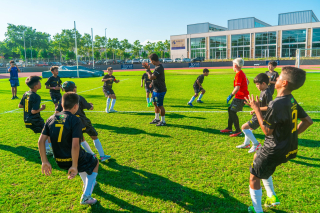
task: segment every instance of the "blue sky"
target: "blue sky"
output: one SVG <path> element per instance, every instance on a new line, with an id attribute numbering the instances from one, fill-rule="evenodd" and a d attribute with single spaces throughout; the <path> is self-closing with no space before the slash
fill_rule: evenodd
<path id="1" fill-rule="evenodd" d="M 131 42 L 138 39 L 142 42 L 149 40 L 154 41 L 170 39 L 170 35 L 186 34 L 187 30 L 187 24 L 208 22 L 222 26 L 227 27 L 227 20 L 231 19 L 249 17 L 255 17 L 271 25 L 277 25 L 278 21 L 278 14 L 288 12 L 304 10 L 312 10 L 320 20 L 320 0 L 270 0 L 266 1 L 256 0 L 244 0 L 240 1 L 232 0 L 223 1 L 211 0 L 181 0 L 177 1 L 173 0 L 164 0 L 160 1 L 144 0 L 135 1 L 123 0 L 112 1 L 108 0 L 94 0 L 88 1 L 80 0 L 76 1 L 72 0 L 57 0 L 51 1 L 41 0 L 19 0 L 15 1 L 1 0 L 0 25 L 0 41 L 5 38 L 4 34 L 6 31 L 7 23 L 30 26 L 40 31 L 46 32 L 52 35 L 64 29 L 72 29 L 74 20 L 80 33 L 91 33 L 91 28 L 93 28 L 94 35 L 104 36 L 107 27 L 107 37 L 118 38 L 121 40 L 126 38 Z"/>

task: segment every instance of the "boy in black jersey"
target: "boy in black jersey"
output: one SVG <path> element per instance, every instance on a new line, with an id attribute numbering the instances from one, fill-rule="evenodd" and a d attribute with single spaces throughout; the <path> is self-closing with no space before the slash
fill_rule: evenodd
<path id="1" fill-rule="evenodd" d="M 41 133 L 42 130 L 44 126 L 44 121 L 39 113 L 44 110 L 46 107 L 43 103 L 40 108 L 41 98 L 37 93 L 38 90 L 41 89 L 41 77 L 37 76 L 30 76 L 25 81 L 26 85 L 30 88 L 30 91 L 25 92 L 19 104 L 19 108 L 24 108 L 24 120 L 26 128 L 29 128 L 35 132 L 33 133 Z M 47 141 L 46 142 L 46 151 L 48 155 L 52 155 L 52 151 L 50 147 L 51 144 Z"/>
<path id="2" fill-rule="evenodd" d="M 193 86 L 195 94 L 188 103 L 189 106 L 193 107 L 192 103 L 198 95 L 200 91 L 201 93 L 197 101 L 199 103 L 204 103 L 201 100 L 201 99 L 206 91 L 203 89 L 202 84 L 204 80 L 204 77 L 209 75 L 209 71 L 207 68 L 203 69 L 203 74 L 199 75 Z"/>
<path id="3" fill-rule="evenodd" d="M 61 98 L 61 92 L 60 94 L 61 85 L 62 81 L 61 81 L 59 76 L 58 75 L 58 67 L 56 66 L 52 66 L 50 69 L 53 75 L 52 76 L 48 78 L 47 82 L 45 83 L 46 87 L 46 89 L 50 89 L 50 95 L 53 102 L 56 108 L 58 104 L 58 102 Z"/>
<path id="4" fill-rule="evenodd" d="M 141 87 L 143 87 L 143 82 L 144 80 L 144 85 L 146 93 L 147 105 L 147 107 L 151 107 L 152 105 L 152 95 L 153 87 L 152 82 L 149 78 L 147 73 L 144 73 L 142 76 L 141 83 Z M 149 98 L 150 94 L 151 92 L 151 98 Z"/>
<path id="5" fill-rule="evenodd" d="M 260 126 L 256 116 L 254 113 L 254 109 L 249 113 L 254 116 L 252 116 L 251 120 L 246 123 L 242 125 L 242 130 L 245 135 L 245 139 L 244 143 L 236 147 L 239 148 L 250 148 L 250 140 L 252 141 L 253 145 L 249 151 L 248 152 L 248 153 L 252 153 L 256 151 L 260 148 L 261 148 L 261 145 L 254 136 L 252 132 L 252 130 L 256 130 Z M 265 73 L 261 73 L 255 77 L 254 80 L 254 84 L 255 82 L 257 88 L 261 91 L 259 99 L 260 101 L 260 112 L 261 110 L 263 116 L 265 116 L 269 102 L 272 101 L 272 96 L 270 91 L 268 87 L 269 82 L 269 78 Z"/>
<path id="6" fill-rule="evenodd" d="M 116 79 L 112 74 L 113 74 L 113 69 L 112 67 L 108 67 L 107 69 L 108 75 L 106 75 L 103 77 L 102 82 L 104 82 L 103 88 L 103 92 L 104 92 L 106 99 L 107 97 L 107 102 L 105 111 L 108 113 L 117 112 L 117 111 L 113 109 L 116 101 L 116 97 L 114 91 L 112 90 L 112 86 L 113 82 L 118 83 L 121 81 Z M 109 108 L 110 102 L 112 98 L 112 101 L 110 109 Z"/>
<path id="7" fill-rule="evenodd" d="M 250 192 L 253 204 L 248 210 L 250 212 L 263 212 L 261 204 L 262 192 L 260 182 L 261 178 L 262 180 L 267 192 L 267 198 L 264 206 L 272 206 L 279 205 L 280 202 L 274 191 L 272 179 L 271 175 L 273 174 L 277 166 L 288 161 L 296 157 L 298 150 L 298 135 L 305 131 L 313 122 L 303 109 L 297 102 L 292 95 L 292 91 L 298 89 L 304 84 L 306 77 L 306 72 L 302 69 L 291 67 L 283 67 L 280 75 L 276 82 L 275 87 L 277 90 L 277 97 L 269 103 L 266 114 L 264 119 L 261 112 L 258 98 L 257 96 L 255 101 L 253 95 L 246 100 L 249 106 L 254 110 L 261 128 L 265 135 L 266 135 L 264 145 L 256 154 L 250 168 Z M 298 125 L 298 118 L 302 121 Z"/>
<path id="8" fill-rule="evenodd" d="M 65 93 L 62 98 L 63 112 L 58 113 L 53 115 L 47 120 L 44 128 L 38 142 L 39 151 L 41 156 L 42 164 L 42 173 L 48 176 L 52 174 L 52 168 L 45 154 L 45 140 L 50 136 L 56 162 L 59 167 L 68 171 L 68 179 L 72 179 L 79 173 L 83 181 L 85 188 L 80 201 L 81 204 L 94 204 L 98 201 L 91 197 L 92 192 L 95 185 L 98 172 L 99 162 L 93 155 L 86 152 L 81 148 L 80 143 L 82 136 L 82 124 L 79 118 L 74 115 L 78 110 L 79 106 L 79 96 L 74 93 Z"/>
<path id="9" fill-rule="evenodd" d="M 270 61 L 268 64 L 268 71 L 264 72 L 268 75 L 269 79 L 269 88 L 272 95 L 274 94 L 275 84 L 277 80 L 277 79 L 279 76 L 278 72 L 274 71 L 274 70 L 277 66 L 277 62 L 274 61 Z"/>
<path id="10" fill-rule="evenodd" d="M 85 98 L 79 95 L 79 108 L 75 115 L 80 118 L 80 119 L 82 123 L 82 131 L 83 133 L 87 133 L 93 140 L 95 146 L 99 153 L 101 162 L 103 162 L 111 158 L 111 156 L 109 155 L 105 155 L 105 154 L 100 141 L 97 136 L 98 136 L 98 134 L 94 127 L 92 125 L 91 120 L 87 118 L 85 114 L 84 109 L 91 110 L 94 108 L 92 103 L 88 103 Z M 77 92 L 77 88 L 74 82 L 70 81 L 67 81 L 62 84 L 62 89 L 66 92 L 72 92 L 76 93 Z M 89 153 L 95 156 L 89 145 L 85 140 L 83 136 L 81 143 L 82 147 Z M 63 110 L 62 105 L 60 100 L 56 109 L 56 113 L 58 113 L 62 111 Z"/>

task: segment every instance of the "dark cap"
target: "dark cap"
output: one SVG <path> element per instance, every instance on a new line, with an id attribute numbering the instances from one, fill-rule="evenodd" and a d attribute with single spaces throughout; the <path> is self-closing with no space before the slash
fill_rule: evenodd
<path id="1" fill-rule="evenodd" d="M 62 89 L 67 92 L 70 92 L 71 90 L 71 92 L 75 89 L 73 88 L 77 88 L 74 82 L 70 81 L 67 81 L 62 84 Z"/>

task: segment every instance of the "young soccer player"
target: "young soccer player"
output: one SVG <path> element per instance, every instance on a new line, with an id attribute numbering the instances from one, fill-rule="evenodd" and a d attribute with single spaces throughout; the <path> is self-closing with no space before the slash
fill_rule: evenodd
<path id="1" fill-rule="evenodd" d="M 277 80 L 277 79 L 279 76 L 278 72 L 274 71 L 274 70 L 277 66 L 277 62 L 274 61 L 270 61 L 268 64 L 268 71 L 264 72 L 268 75 L 269 79 L 269 88 L 272 95 L 274 94 L 275 84 Z"/>
<path id="2" fill-rule="evenodd" d="M 144 73 L 142 76 L 141 83 L 141 87 L 143 87 L 143 84 L 145 88 L 146 93 L 147 105 L 147 107 L 151 107 L 152 105 L 152 93 L 153 89 L 152 82 L 149 78 L 147 73 Z M 149 97 L 150 95 L 151 93 L 151 98 Z M 144 85 L 143 82 L 143 80 L 144 81 Z"/>
<path id="3" fill-rule="evenodd" d="M 152 79 L 153 88 L 154 86 L 153 93 L 153 101 L 155 108 L 155 119 L 149 124 L 156 124 L 156 126 L 166 126 L 165 115 L 165 109 L 163 106 L 164 97 L 166 93 L 167 90 L 165 82 L 165 78 L 164 69 L 162 65 L 159 60 L 158 55 L 154 53 L 153 53 L 149 55 L 149 58 L 151 62 L 155 67 L 153 74 L 150 70 L 150 65 L 147 64 L 149 63 L 144 63 L 143 66 L 147 71 L 148 76 L 151 81 Z M 159 115 L 161 112 L 161 122 L 159 116 Z"/>
<path id="4" fill-rule="evenodd" d="M 263 212 L 261 203 L 262 195 L 262 189 L 260 183 L 261 178 L 267 193 L 267 198 L 264 205 L 268 207 L 281 204 L 275 193 L 273 185 L 272 176 L 277 166 L 288 161 L 296 157 L 298 150 L 298 135 L 305 131 L 313 122 L 291 94 L 293 90 L 297 90 L 304 84 L 306 77 L 306 73 L 304 70 L 292 67 L 283 67 L 280 75 L 276 82 L 275 87 L 277 90 L 277 97 L 269 103 L 265 118 L 264 119 L 260 109 L 261 107 L 257 96 L 255 101 L 253 95 L 247 101 L 251 108 L 254 110 L 262 130 L 266 136 L 265 139 L 264 146 L 255 154 L 253 162 L 250 168 L 250 193 L 253 205 L 249 207 L 248 211 L 258 213 Z M 298 125 L 298 118 L 302 121 Z"/>
<path id="5" fill-rule="evenodd" d="M 13 60 L 11 60 L 10 63 L 10 68 L 9 66 L 8 71 L 10 74 L 10 79 L 9 79 L 11 87 L 12 95 L 12 100 L 14 99 L 18 99 L 17 94 L 17 86 L 21 86 L 19 84 L 18 72 L 21 72 L 19 68 L 17 66 Z"/>
<path id="6" fill-rule="evenodd" d="M 192 103 L 198 95 L 200 91 L 201 93 L 197 101 L 199 103 L 203 103 L 203 101 L 201 101 L 201 99 L 206 91 L 203 89 L 202 84 L 204 80 L 204 77 L 209 75 L 209 71 L 207 68 L 203 69 L 203 74 L 199 75 L 193 86 L 195 94 L 188 103 L 189 106 L 193 107 Z"/>
<path id="7" fill-rule="evenodd" d="M 53 102 L 55 106 L 55 108 L 57 107 L 58 103 L 61 98 L 61 92 L 60 94 L 61 85 L 62 81 L 61 81 L 59 76 L 58 75 L 59 71 L 57 66 L 52 66 L 50 69 L 53 75 L 52 76 L 48 78 L 47 82 L 45 83 L 46 87 L 46 89 L 50 89 L 50 95 Z"/>
<path id="8" fill-rule="evenodd" d="M 86 152 L 81 148 L 80 143 L 82 136 L 82 129 L 81 131 L 82 124 L 79 118 L 74 115 L 78 110 L 79 106 L 79 96 L 74 93 L 65 93 L 62 98 L 63 112 L 58 113 L 53 115 L 47 120 L 44 128 L 38 142 L 39 151 L 41 156 L 42 166 L 42 173 L 48 176 L 50 176 L 52 172 L 52 168 L 45 154 L 45 140 L 50 137 L 57 165 L 62 169 L 68 170 L 68 179 L 72 179 L 79 173 L 83 181 L 85 187 L 79 204 L 88 205 L 96 204 L 97 200 L 91 197 L 92 192 L 95 185 L 98 173 L 99 161 L 91 154 Z"/>
<path id="9" fill-rule="evenodd" d="M 233 61 L 233 69 L 236 73 L 234 81 L 234 89 L 227 99 L 227 103 L 231 100 L 234 95 L 235 97 L 231 104 L 228 108 L 228 116 L 229 114 L 228 122 L 228 126 L 226 129 L 219 131 L 222 133 L 230 133 L 232 132 L 232 125 L 234 124 L 236 131 L 232 134 L 229 136 L 231 137 L 235 137 L 241 135 L 242 132 L 241 132 L 239 124 L 239 119 L 237 115 L 237 111 L 242 111 L 244 105 L 245 97 L 248 97 L 249 94 L 248 89 L 248 85 L 249 81 L 244 73 L 241 69 L 244 64 L 244 60 L 242 58 L 238 58 Z"/>
<path id="10" fill-rule="evenodd" d="M 107 70 L 108 74 L 103 77 L 102 82 L 104 82 L 103 88 L 103 92 L 104 92 L 106 99 L 107 97 L 107 102 L 105 111 L 108 113 L 116 112 L 118 111 L 114 110 L 114 106 L 116 101 L 116 97 L 114 92 L 112 89 L 113 82 L 118 83 L 121 81 L 116 79 L 112 74 L 113 74 L 113 69 L 112 67 L 108 67 Z M 110 104 L 112 98 L 112 101 L 110 109 L 109 110 L 109 106 Z"/>
<path id="11" fill-rule="evenodd" d="M 251 120 L 246 123 L 242 125 L 242 130 L 245 135 L 245 139 L 243 144 L 242 144 L 236 147 L 239 148 L 250 148 L 250 140 L 252 141 L 253 145 L 249 151 L 248 152 L 248 153 L 252 153 L 256 151 L 261 148 L 261 145 L 254 136 L 252 132 L 252 130 L 256 130 L 260 126 L 256 116 L 254 113 L 254 109 L 249 113 L 254 116 L 252 116 Z M 260 110 L 262 113 L 263 117 L 265 116 L 269 102 L 272 101 L 272 96 L 270 91 L 268 87 L 269 81 L 269 77 L 264 73 L 259 73 L 254 79 L 254 83 L 255 83 L 257 88 L 261 91 L 259 99 L 260 101 Z"/>
<path id="12" fill-rule="evenodd" d="M 25 92 L 19 104 L 19 108 L 24 108 L 24 120 L 26 128 L 29 128 L 35 132 L 33 133 L 41 133 L 42 130 L 44 126 L 44 121 L 39 113 L 44 110 L 46 107 L 43 103 L 40 108 L 41 98 L 37 93 L 38 90 L 41 89 L 41 77 L 37 76 L 30 76 L 25 81 L 26 85 L 30 88 L 30 91 Z M 46 152 L 48 155 L 52 155 L 52 151 L 50 145 L 51 145 L 47 140 L 46 142 Z"/>
<path id="13" fill-rule="evenodd" d="M 82 132 L 87 134 L 91 137 L 93 141 L 95 146 L 99 153 L 101 162 L 103 162 L 111 158 L 111 156 L 109 155 L 105 155 L 105 154 L 100 141 L 97 136 L 98 136 L 98 134 L 94 127 L 92 125 L 91 121 L 86 116 L 84 109 L 91 110 L 94 108 L 92 103 L 88 103 L 85 98 L 79 95 L 79 106 L 78 111 L 74 114 L 78 117 L 79 117 L 82 123 Z M 76 93 L 77 92 L 77 88 L 74 82 L 70 81 L 67 81 L 62 84 L 62 89 L 66 92 L 72 92 Z M 95 156 L 94 152 L 91 149 L 89 145 L 85 140 L 83 136 L 81 143 L 82 147 L 89 153 Z M 63 108 L 60 100 L 56 109 L 56 113 L 63 111 Z"/>

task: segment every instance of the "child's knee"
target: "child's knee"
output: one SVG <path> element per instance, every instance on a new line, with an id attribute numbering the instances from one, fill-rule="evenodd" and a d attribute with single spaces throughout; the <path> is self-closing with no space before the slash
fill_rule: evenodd
<path id="1" fill-rule="evenodd" d="M 202 94 L 203 94 L 207 91 L 204 90 L 202 90 Z"/>
<path id="2" fill-rule="evenodd" d="M 247 124 L 249 123 L 246 123 L 242 125 L 242 130 L 246 129 L 250 129 L 249 125 Z"/>
<path id="3" fill-rule="evenodd" d="M 198 95 L 198 93 L 195 93 L 194 97 L 197 97 Z"/>

